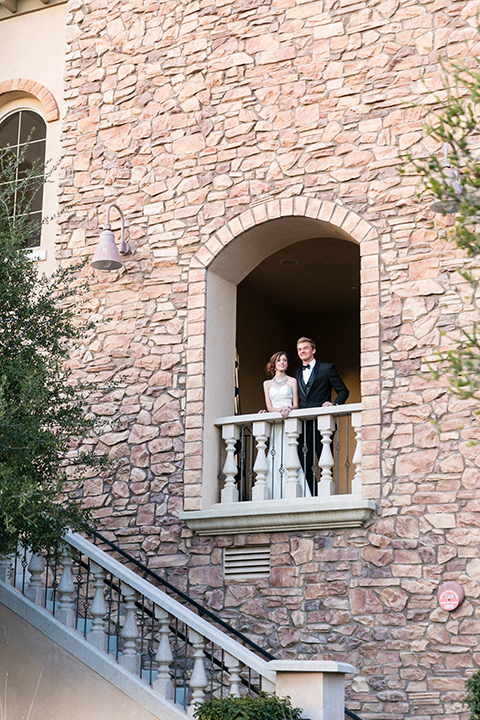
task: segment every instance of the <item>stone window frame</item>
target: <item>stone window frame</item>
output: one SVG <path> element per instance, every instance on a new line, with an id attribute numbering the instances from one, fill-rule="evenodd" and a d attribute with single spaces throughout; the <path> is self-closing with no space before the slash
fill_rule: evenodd
<path id="1" fill-rule="evenodd" d="M 362 475 L 364 504 L 371 510 L 380 497 L 380 337 L 379 290 L 380 282 L 379 259 L 379 237 L 374 227 L 356 213 L 339 204 L 303 196 L 289 199 L 271 200 L 255 206 L 232 219 L 220 229 L 203 245 L 192 259 L 189 270 L 186 340 L 186 366 L 187 370 L 184 489 L 184 511 L 181 515 L 188 523 L 194 517 L 208 516 L 215 501 L 202 475 L 211 475 L 213 466 L 209 459 L 214 453 L 209 431 L 211 419 L 206 396 L 206 376 L 208 384 L 208 366 L 206 362 L 207 322 L 207 279 L 209 267 L 227 245 L 254 226 L 279 218 L 296 217 L 314 219 L 330 225 L 348 235 L 360 247 L 361 267 L 361 385 L 362 407 Z M 220 527 L 212 512 L 213 521 L 210 529 L 208 519 L 201 533 L 220 532 Z M 343 527 L 342 508 L 336 503 L 332 510 Z M 241 517 L 237 531 L 241 532 Z M 237 515 L 242 515 L 240 506 Z"/>

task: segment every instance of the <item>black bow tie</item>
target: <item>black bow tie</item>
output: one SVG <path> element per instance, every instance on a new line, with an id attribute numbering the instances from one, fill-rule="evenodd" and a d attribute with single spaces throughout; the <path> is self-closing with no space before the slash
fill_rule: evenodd
<path id="1" fill-rule="evenodd" d="M 310 369 L 310 365 L 308 363 L 307 365 L 303 365 L 303 369 L 302 367 L 303 370 L 308 370 Z"/>

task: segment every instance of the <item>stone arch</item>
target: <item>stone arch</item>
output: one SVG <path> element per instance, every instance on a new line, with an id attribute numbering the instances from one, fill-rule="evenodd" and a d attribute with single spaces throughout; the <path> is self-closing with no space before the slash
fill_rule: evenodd
<path id="1" fill-rule="evenodd" d="M 346 233 L 356 242 L 360 245 L 366 240 L 371 240 L 377 237 L 377 232 L 371 225 L 355 212 L 335 203 L 302 196 L 298 196 L 294 198 L 273 200 L 258 205 L 236 216 L 212 236 L 199 250 L 192 260 L 191 268 L 208 267 L 222 249 L 238 236 L 255 226 L 268 221 L 284 217 L 293 216 L 309 218 L 329 223 Z"/>
<path id="2" fill-rule="evenodd" d="M 206 364 L 207 327 L 209 319 L 207 315 L 207 275 L 222 252 L 239 237 L 270 221 L 292 218 L 304 220 L 316 221 L 323 227 L 335 231 L 337 235 L 359 245 L 362 260 L 361 281 L 367 289 L 368 297 L 372 299 L 367 308 L 362 306 L 362 325 L 364 336 L 369 338 L 368 347 L 361 345 L 366 359 L 361 366 L 377 366 L 368 373 L 369 380 L 379 379 L 379 306 L 378 233 L 368 222 L 355 212 L 334 202 L 301 196 L 287 199 L 274 199 L 253 207 L 233 218 L 221 228 L 197 251 L 190 264 L 186 335 L 186 356 L 187 368 L 185 454 L 187 459 L 184 472 L 185 510 L 197 510 L 202 508 L 202 470 L 206 473 L 205 433 L 212 421 L 211 413 L 207 412 L 205 388 L 208 383 L 208 368 Z M 378 388 L 372 388 L 372 400 L 369 404 L 371 423 L 379 423 L 379 411 Z M 362 262 L 368 256 L 376 258 L 370 262 Z M 215 501 L 210 496 L 207 500 L 207 506 Z M 226 367 L 232 365 L 227 358 Z M 219 336 L 218 347 L 223 342 Z M 226 292 L 220 286 L 220 293 Z"/>
<path id="3" fill-rule="evenodd" d="M 57 103 L 52 93 L 44 86 L 40 83 L 22 78 L 17 78 L 0 82 L 0 95 L 5 103 L 11 98 L 14 99 L 21 97 L 32 97 L 40 102 L 45 118 L 47 122 L 52 122 L 59 119 L 59 111 Z"/>

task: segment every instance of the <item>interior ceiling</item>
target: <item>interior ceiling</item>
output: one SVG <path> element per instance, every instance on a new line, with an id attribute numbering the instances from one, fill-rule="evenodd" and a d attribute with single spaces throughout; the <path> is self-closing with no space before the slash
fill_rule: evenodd
<path id="1" fill-rule="evenodd" d="M 209 266 L 209 270 L 236 285 L 246 278 L 248 274 L 269 256 L 291 246 L 293 238 L 305 240 L 309 239 L 328 238 L 348 241 L 353 244 L 357 245 L 342 229 L 331 224 L 317 219 L 294 216 L 287 216 L 258 224 L 240 235 L 226 245 Z"/>
<path id="2" fill-rule="evenodd" d="M 358 304 L 359 298 L 359 288 L 360 258 L 358 245 L 340 238 L 324 237 L 307 239 L 285 247 L 265 259 L 242 281 L 238 288 L 240 293 L 251 293 L 261 297 L 264 301 L 278 308 L 289 310 L 293 304 L 296 308 L 304 307 L 306 312 L 335 312 L 344 311 Z M 282 259 L 296 260 L 298 264 L 290 265 L 279 264 Z"/>

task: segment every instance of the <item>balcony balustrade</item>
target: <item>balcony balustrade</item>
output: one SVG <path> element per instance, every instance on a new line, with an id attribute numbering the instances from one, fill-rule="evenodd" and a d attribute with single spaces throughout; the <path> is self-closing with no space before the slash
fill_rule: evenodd
<path id="1" fill-rule="evenodd" d="M 362 525 L 376 507 L 373 500 L 364 499 L 362 493 L 361 403 L 295 410 L 284 419 L 280 413 L 262 413 L 216 418 L 214 423 L 218 430 L 218 501 L 211 508 L 181 513 L 181 517 L 193 529 L 201 534 L 209 534 L 345 527 L 356 527 Z"/>
<path id="2" fill-rule="evenodd" d="M 285 420 L 280 413 L 261 413 L 253 415 L 243 415 L 215 419 L 215 425 L 221 429 L 219 478 L 220 484 L 219 495 L 221 504 L 227 503 L 276 499 L 309 498 L 313 495 L 321 497 L 343 494 L 362 496 L 361 473 L 361 404 L 316 408 L 292 411 Z M 307 437 L 314 452 L 310 469 L 315 479 L 312 493 L 307 482 Z"/>

